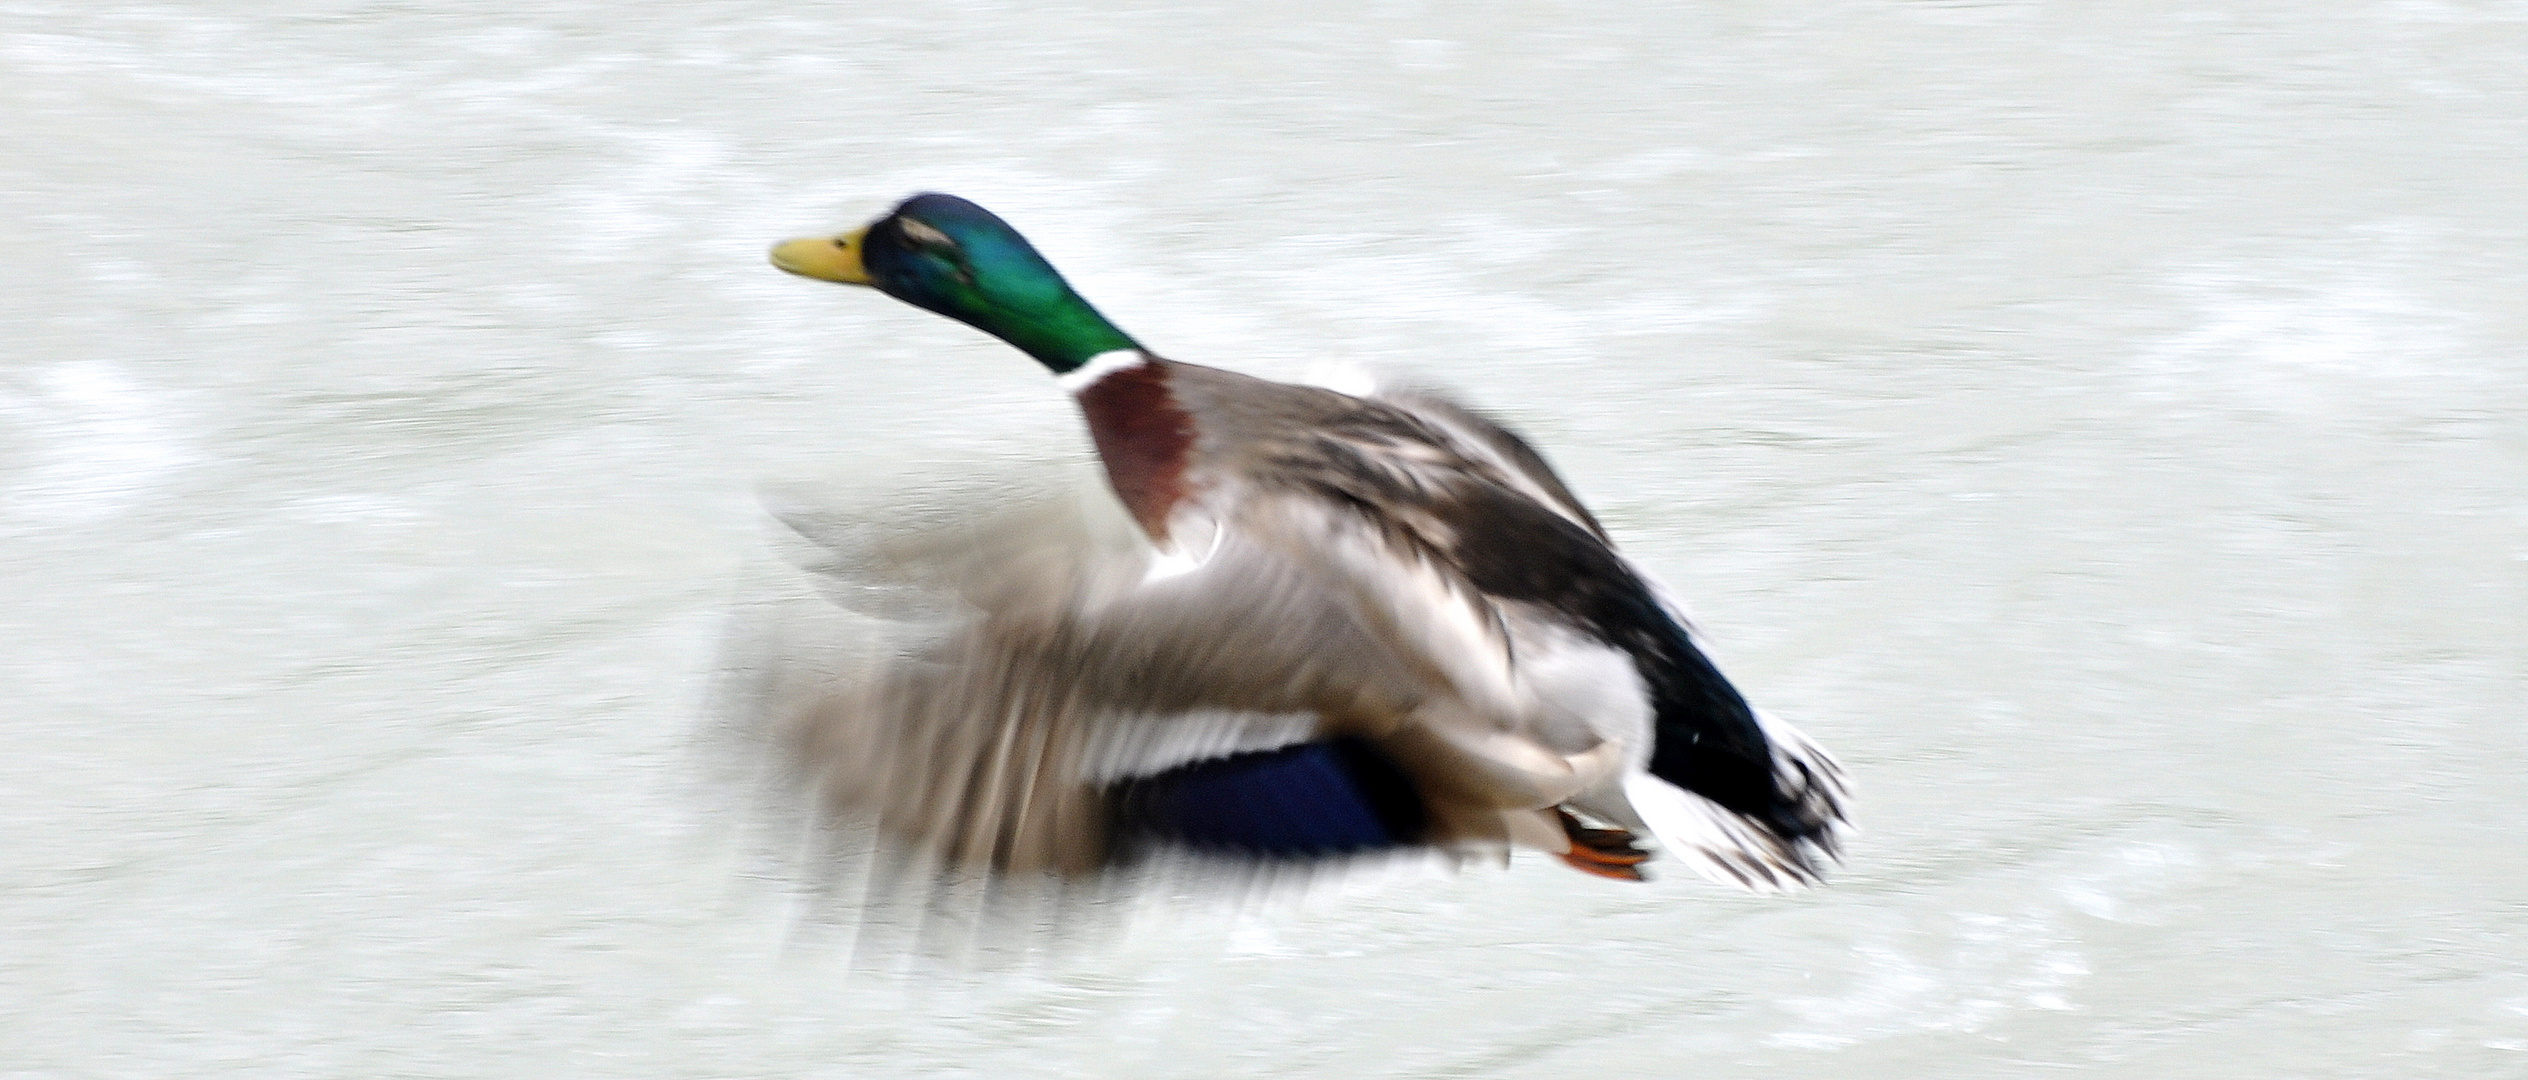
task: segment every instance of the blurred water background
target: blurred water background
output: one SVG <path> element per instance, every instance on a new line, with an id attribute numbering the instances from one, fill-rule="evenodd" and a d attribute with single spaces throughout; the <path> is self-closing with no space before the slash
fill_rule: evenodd
<path id="1" fill-rule="evenodd" d="M 2528 5 L 2514 1 L 1219 4 L 8 0 L 0 24 L 0 687 L 0 1077 L 495 1077 L 2504 1077 L 2528 1075 L 2528 733 Z M 1532 432 L 1633 553 L 1689 598 L 1743 688 L 1841 753 L 1861 784 L 1863 836 L 1831 888 L 1789 900 L 1740 897 L 1682 876 L 1628 888 L 1532 858 L 1447 879 L 1382 881 L 1287 909 L 1165 914 L 1012 969 L 854 968 L 767 856 L 746 795 L 712 779 L 706 735 L 727 626 L 787 570 L 761 492 L 804 484 L 887 516 L 891 479 L 1085 459 L 1076 417 L 1040 369 L 979 334 L 870 294 L 786 278 L 763 263 L 770 240 L 859 222 L 923 188 L 963 193 L 1009 216 L 1119 322 L 1168 355 L 1285 378 L 1337 357 L 1445 380 Z"/>

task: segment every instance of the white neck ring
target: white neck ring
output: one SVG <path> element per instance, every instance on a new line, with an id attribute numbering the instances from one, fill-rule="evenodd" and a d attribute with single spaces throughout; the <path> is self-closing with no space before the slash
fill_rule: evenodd
<path id="1" fill-rule="evenodd" d="M 1147 355 L 1137 349 L 1120 349 L 1097 354 L 1076 368 L 1057 376 L 1057 383 L 1065 390 L 1075 394 L 1080 393 L 1109 375 L 1119 371 L 1146 366 Z"/>

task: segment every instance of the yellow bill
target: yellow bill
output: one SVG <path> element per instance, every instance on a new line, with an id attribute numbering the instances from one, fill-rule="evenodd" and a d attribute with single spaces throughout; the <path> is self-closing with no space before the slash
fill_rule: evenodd
<path id="1" fill-rule="evenodd" d="M 785 241 L 772 248 L 770 259 L 777 268 L 793 274 L 825 281 L 865 285 L 872 284 L 860 259 L 866 227 L 839 236 L 802 238 Z"/>

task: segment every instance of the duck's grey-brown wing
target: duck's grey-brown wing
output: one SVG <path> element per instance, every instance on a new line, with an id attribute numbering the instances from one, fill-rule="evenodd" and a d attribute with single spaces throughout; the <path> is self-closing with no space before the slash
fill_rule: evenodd
<path id="1" fill-rule="evenodd" d="M 1580 525 L 1602 542 L 1607 539 L 1604 529 L 1533 445 L 1510 428 L 1439 390 L 1425 386 L 1403 385 L 1378 389 L 1369 398 L 1398 409 L 1456 437 L 1460 451 L 1485 460 L 1517 489 Z"/>
<path id="2" fill-rule="evenodd" d="M 1104 805 L 1093 785 L 1082 782 L 1076 765 L 1091 719 L 1057 681 L 1031 675 L 968 637 L 938 643 L 915 656 L 890 658 L 844 677 L 795 703 L 778 731 L 800 781 L 828 820 L 876 826 L 892 858 L 927 867 L 1080 874 L 1105 860 Z"/>
<path id="3" fill-rule="evenodd" d="M 1409 713 L 1411 663 L 1364 634 L 1355 615 L 1298 567 L 1242 543 L 1225 543 L 1203 575 L 1149 584 L 1146 554 L 1085 542 L 1056 517 L 1009 515 L 997 527 L 970 530 L 926 565 L 925 586 L 957 595 L 962 612 L 790 702 L 777 729 L 804 784 L 833 819 L 874 824 L 894 855 L 915 865 L 1077 876 L 1097 871 L 1142 840 L 1276 859 L 1326 856 L 1420 841 L 1421 806 L 1394 765 L 1332 718 Z"/>

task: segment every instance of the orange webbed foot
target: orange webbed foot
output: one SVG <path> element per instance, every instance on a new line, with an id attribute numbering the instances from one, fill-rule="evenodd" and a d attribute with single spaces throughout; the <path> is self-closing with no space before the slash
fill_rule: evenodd
<path id="1" fill-rule="evenodd" d="M 1566 864 L 1585 873 L 1617 880 L 1638 881 L 1647 880 L 1638 865 L 1650 859 L 1650 854 L 1636 846 L 1636 837 L 1627 830 L 1590 827 L 1569 811 L 1557 808 L 1556 813 L 1571 844 L 1568 850 L 1558 855 Z"/>

